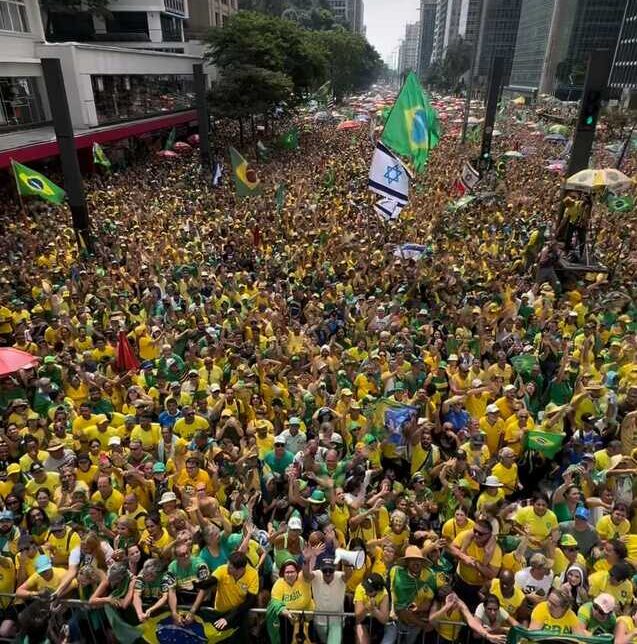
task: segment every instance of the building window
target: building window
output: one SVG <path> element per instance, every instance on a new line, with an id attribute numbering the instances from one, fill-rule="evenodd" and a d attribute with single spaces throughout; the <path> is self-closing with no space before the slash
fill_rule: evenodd
<path id="1" fill-rule="evenodd" d="M 0 30 L 24 33 L 29 32 L 29 27 L 24 3 L 20 0 L 0 0 Z"/>
<path id="2" fill-rule="evenodd" d="M 45 119 L 35 78 L 31 77 L 0 77 L 0 130 L 13 127 L 40 123 L 45 121 Z"/>
<path id="3" fill-rule="evenodd" d="M 220 21 L 219 12 L 214 12 L 214 26 L 218 26 L 220 25 Z"/>
<path id="4" fill-rule="evenodd" d="M 91 77 L 92 86 L 97 116 L 99 125 L 120 121 L 140 118 L 192 108 L 195 103 L 193 80 L 192 75 L 103 75 Z"/>
<path id="5" fill-rule="evenodd" d="M 184 0 L 165 0 L 165 7 L 167 11 L 178 14 L 182 16 L 185 15 L 185 11 Z"/>
<path id="6" fill-rule="evenodd" d="M 165 42 L 182 42 L 183 38 L 182 39 L 181 19 L 165 14 L 161 14 L 160 17 L 162 36 L 162 40 Z"/>

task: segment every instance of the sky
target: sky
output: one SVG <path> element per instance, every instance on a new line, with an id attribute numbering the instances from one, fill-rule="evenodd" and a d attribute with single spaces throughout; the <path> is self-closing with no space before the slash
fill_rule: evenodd
<path id="1" fill-rule="evenodd" d="M 364 21 L 367 28 L 367 39 L 379 52 L 384 60 L 394 49 L 398 47 L 400 39 L 404 37 L 406 23 L 415 22 L 419 19 L 419 12 L 420 0 L 364 0 Z"/>

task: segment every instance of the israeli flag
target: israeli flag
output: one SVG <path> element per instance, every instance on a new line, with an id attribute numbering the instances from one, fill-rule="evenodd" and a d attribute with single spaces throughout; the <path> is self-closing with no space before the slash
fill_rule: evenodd
<path id="1" fill-rule="evenodd" d="M 385 198 L 378 200 L 374 207 L 376 213 L 385 221 L 393 221 L 398 219 L 403 208 L 404 207 L 393 199 Z"/>
<path id="2" fill-rule="evenodd" d="M 401 206 L 405 206 L 407 204 L 409 192 L 409 180 L 407 172 L 400 160 L 392 154 L 390 150 L 379 141 L 377 143 L 370 170 L 368 185 L 370 190 L 375 193 L 395 201 Z"/>
<path id="3" fill-rule="evenodd" d="M 394 250 L 393 255 L 398 258 L 419 260 L 422 257 L 428 253 L 428 247 L 423 245 L 412 243 L 406 243 L 396 247 Z"/>

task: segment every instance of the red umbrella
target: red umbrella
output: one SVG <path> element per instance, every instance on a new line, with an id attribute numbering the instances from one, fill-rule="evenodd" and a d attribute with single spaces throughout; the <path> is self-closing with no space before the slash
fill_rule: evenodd
<path id="1" fill-rule="evenodd" d="M 157 155 L 164 158 L 177 158 L 179 155 L 171 150 L 162 150 L 158 152 L 157 151 Z"/>
<path id="2" fill-rule="evenodd" d="M 132 349 L 125 331 L 119 331 L 118 336 L 116 349 L 115 362 L 116 366 L 119 371 L 135 371 L 139 369 L 140 364 Z"/>
<path id="3" fill-rule="evenodd" d="M 347 120 L 342 122 L 338 125 L 336 129 L 339 130 L 346 130 L 358 128 L 361 126 L 361 122 L 352 120 Z"/>
<path id="4" fill-rule="evenodd" d="M 188 144 L 189 144 L 194 147 L 199 145 L 200 141 L 200 139 L 199 134 L 191 134 L 187 139 Z"/>
<path id="5" fill-rule="evenodd" d="M 0 377 L 9 375 L 16 372 L 21 369 L 25 369 L 33 367 L 37 364 L 38 359 L 32 355 L 24 351 L 13 348 L 0 348 Z"/>
<path id="6" fill-rule="evenodd" d="M 176 142 L 173 147 L 174 150 L 178 152 L 187 152 L 192 151 L 192 147 L 187 143 L 185 142 Z"/>

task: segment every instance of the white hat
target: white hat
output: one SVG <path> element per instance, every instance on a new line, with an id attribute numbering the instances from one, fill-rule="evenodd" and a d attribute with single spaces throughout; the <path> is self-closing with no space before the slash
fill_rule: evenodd
<path id="1" fill-rule="evenodd" d="M 177 498 L 174 492 L 172 492 L 168 491 L 163 493 L 158 503 L 160 505 L 171 502 L 176 502 Z"/>
<path id="2" fill-rule="evenodd" d="M 475 379 L 473 379 L 471 384 L 473 388 L 477 388 L 481 386 L 483 384 L 481 379 L 477 378 Z"/>
<path id="3" fill-rule="evenodd" d="M 458 356 L 455 354 L 450 354 L 447 359 L 447 361 L 458 361 Z"/>
<path id="4" fill-rule="evenodd" d="M 615 598 L 608 593 L 602 593 L 593 600 L 593 604 L 600 608 L 604 613 L 608 614 L 614 611 L 616 606 Z"/>
<path id="5" fill-rule="evenodd" d="M 331 443 L 334 443 L 343 444 L 343 439 L 340 434 L 336 433 L 332 433 L 330 440 Z"/>
<path id="6" fill-rule="evenodd" d="M 210 386 L 210 391 L 212 392 L 216 392 L 221 390 L 221 388 L 219 384 L 217 383 L 212 383 Z"/>
<path id="7" fill-rule="evenodd" d="M 108 446 L 117 445 L 121 445 L 121 438 L 117 436 L 113 436 L 109 438 L 108 442 Z"/>
<path id="8" fill-rule="evenodd" d="M 500 481 L 498 477 L 494 475 L 491 475 L 486 477 L 484 484 L 487 487 L 503 487 L 503 485 Z"/>
<path id="9" fill-rule="evenodd" d="M 515 386 L 511 384 L 507 384 L 507 385 L 503 387 L 503 392 L 516 391 L 516 387 Z"/>
<path id="10" fill-rule="evenodd" d="M 286 437 L 281 434 L 278 435 L 274 437 L 274 444 L 280 444 L 285 445 L 286 443 Z"/>
<path id="11" fill-rule="evenodd" d="M 489 404 L 486 408 L 486 412 L 489 413 L 499 413 L 500 411 L 496 404 Z"/>
<path id="12" fill-rule="evenodd" d="M 298 516 L 293 516 L 289 519 L 288 524 L 288 529 L 291 530 L 302 530 L 303 528 L 301 520 Z"/>

